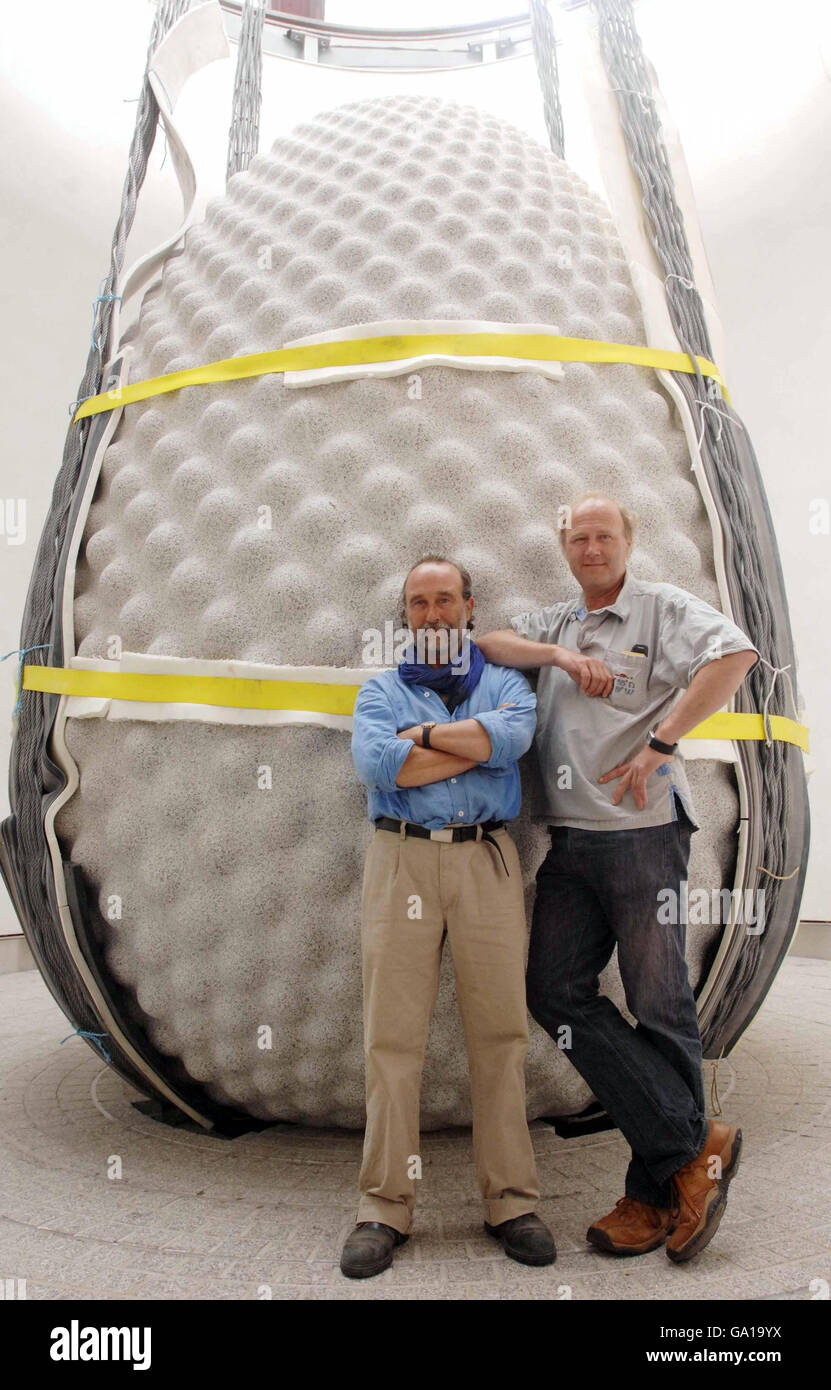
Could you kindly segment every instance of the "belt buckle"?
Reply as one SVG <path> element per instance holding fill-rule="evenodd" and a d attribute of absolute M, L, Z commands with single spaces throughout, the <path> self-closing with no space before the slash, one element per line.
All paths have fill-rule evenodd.
<path fill-rule="evenodd" d="M 430 839 L 444 842 L 453 842 L 453 835 L 455 827 L 451 827 L 438 830 L 430 830 Z"/>

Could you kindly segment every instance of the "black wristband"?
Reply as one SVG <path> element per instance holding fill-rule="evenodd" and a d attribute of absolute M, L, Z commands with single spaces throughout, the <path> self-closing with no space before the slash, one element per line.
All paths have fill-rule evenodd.
<path fill-rule="evenodd" d="M 426 748 L 430 748 L 430 729 L 434 726 L 429 723 L 421 724 L 422 734 L 422 747 Z"/>
<path fill-rule="evenodd" d="M 674 755 L 678 743 L 670 744 L 660 740 L 651 732 L 648 737 L 648 746 L 661 753 L 668 756 Z"/>

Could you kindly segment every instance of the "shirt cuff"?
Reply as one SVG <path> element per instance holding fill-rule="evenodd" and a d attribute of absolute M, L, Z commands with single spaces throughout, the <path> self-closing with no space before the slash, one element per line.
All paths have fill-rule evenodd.
<path fill-rule="evenodd" d="M 514 760 L 511 756 L 510 741 L 504 727 L 505 722 L 500 710 L 478 712 L 474 717 L 488 733 L 491 743 L 491 756 L 485 761 L 481 761 L 479 766 L 497 769 Z"/>
<path fill-rule="evenodd" d="M 401 791 L 400 787 L 395 780 L 403 764 L 416 744 L 412 739 L 391 738 L 381 756 L 377 769 L 375 785 L 379 791 L 388 792 Z"/>
<path fill-rule="evenodd" d="M 743 644 L 736 643 L 731 645 L 726 643 L 721 648 L 720 656 L 726 656 L 740 652 L 754 652 L 758 661 L 748 670 L 747 676 L 753 671 L 761 658 L 761 653 L 749 642 Z M 712 661 L 720 658 L 705 658 L 700 659 L 690 670 L 688 679 L 690 683 L 697 673 Z"/>

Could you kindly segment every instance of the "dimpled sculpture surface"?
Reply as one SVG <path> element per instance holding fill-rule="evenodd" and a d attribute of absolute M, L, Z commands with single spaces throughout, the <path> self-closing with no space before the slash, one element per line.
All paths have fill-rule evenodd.
<path fill-rule="evenodd" d="M 719 607 L 710 530 L 675 413 L 651 369 L 567 363 L 560 381 L 534 374 L 426 366 L 416 400 L 406 375 L 287 389 L 280 375 L 186 389 L 127 406 L 105 455 L 79 555 L 74 612 L 78 655 L 105 658 L 114 633 L 126 651 L 290 665 L 360 666 L 363 631 L 393 619 L 403 574 L 425 550 L 446 553 L 471 569 L 476 602 L 474 636 L 575 592 L 555 539 L 556 507 L 590 488 L 613 493 L 641 516 L 632 571 L 683 586 Z M 74 719 L 65 733 L 82 781 L 56 822 L 63 849 L 91 876 L 104 917 L 110 894 L 121 896 L 123 916 L 107 924 L 106 963 L 128 1013 L 217 1100 L 257 1117 L 360 1128 L 364 1119 L 360 951 L 362 861 L 371 833 L 346 731 L 310 725 L 266 726 Z M 645 333 L 615 228 L 604 205 L 566 165 L 530 138 L 475 108 L 407 95 L 354 103 L 320 114 L 234 177 L 146 296 L 134 331 L 130 382 L 279 345 L 297 336 L 383 319 L 448 319 L 547 324 L 566 335 L 641 344 Z M 422 1081 L 422 1127 L 470 1123 L 470 1082 L 447 949 Z M 689 887 L 730 884 L 738 809 L 734 780 L 726 766 L 709 762 L 688 766 L 702 830 L 693 837 Z M 527 1093 L 529 1118 L 582 1109 L 591 1095 L 564 1055 L 532 1021 Z M 524 810 L 510 828 L 521 853 L 530 916 L 534 874 L 548 847 L 544 824 L 532 822 L 536 771 L 533 756 L 523 763 Z M 688 958 L 693 986 L 700 981 L 718 928 L 689 927 Z M 600 982 L 622 1008 L 624 998 L 613 959 Z M 270 1051 L 256 1046 L 263 1023 L 274 1030 Z M 272 790 L 257 785 L 262 766 L 272 768 Z M 272 530 L 258 524 L 263 505 L 272 507 Z"/>

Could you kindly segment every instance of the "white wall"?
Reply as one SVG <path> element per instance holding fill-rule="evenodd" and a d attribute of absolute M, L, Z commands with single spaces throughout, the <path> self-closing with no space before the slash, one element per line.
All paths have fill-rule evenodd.
<path fill-rule="evenodd" d="M 831 737 L 819 718 L 831 693 L 825 652 L 831 537 L 809 532 L 809 502 L 831 494 L 825 434 L 831 290 L 831 162 L 829 158 L 831 35 L 822 0 L 792 0 L 786 8 L 753 0 L 639 0 L 637 22 L 684 143 L 727 339 L 730 396 L 754 438 L 777 528 L 816 766 L 811 782 L 814 850 L 801 912 L 804 918 L 831 920 L 831 893 L 822 875 L 823 849 L 831 832 Z M 40 5 L 5 9 L 1 71 L 4 141 L 0 150 L 5 221 L 0 269 L 4 307 L 5 345 L 0 499 L 26 498 L 28 528 L 23 545 L 0 538 L 0 655 L 17 646 L 25 594 L 89 340 L 93 300 L 108 266 L 112 230 L 117 216 L 153 12 L 150 0 L 42 0 Z M 405 89 L 426 91 L 481 105 L 546 142 L 533 62 L 523 59 L 478 71 L 418 76 L 334 73 L 267 58 L 264 71 L 261 149 L 325 106 Z M 223 191 L 235 47 L 229 57 L 192 78 L 175 111 L 191 151 L 201 183 L 200 206 Z M 128 250 L 128 263 L 165 237 L 179 222 L 179 200 L 171 163 L 159 135 Z M 600 186 L 569 58 L 569 33 L 585 14 L 557 17 L 568 160 L 592 185 Z M 15 657 L 0 665 L 0 760 L 7 766 Z M 16 918 L 4 893 L 0 897 L 0 932 L 16 929 Z M 0 815 L 8 813 L 4 782 Z"/>

